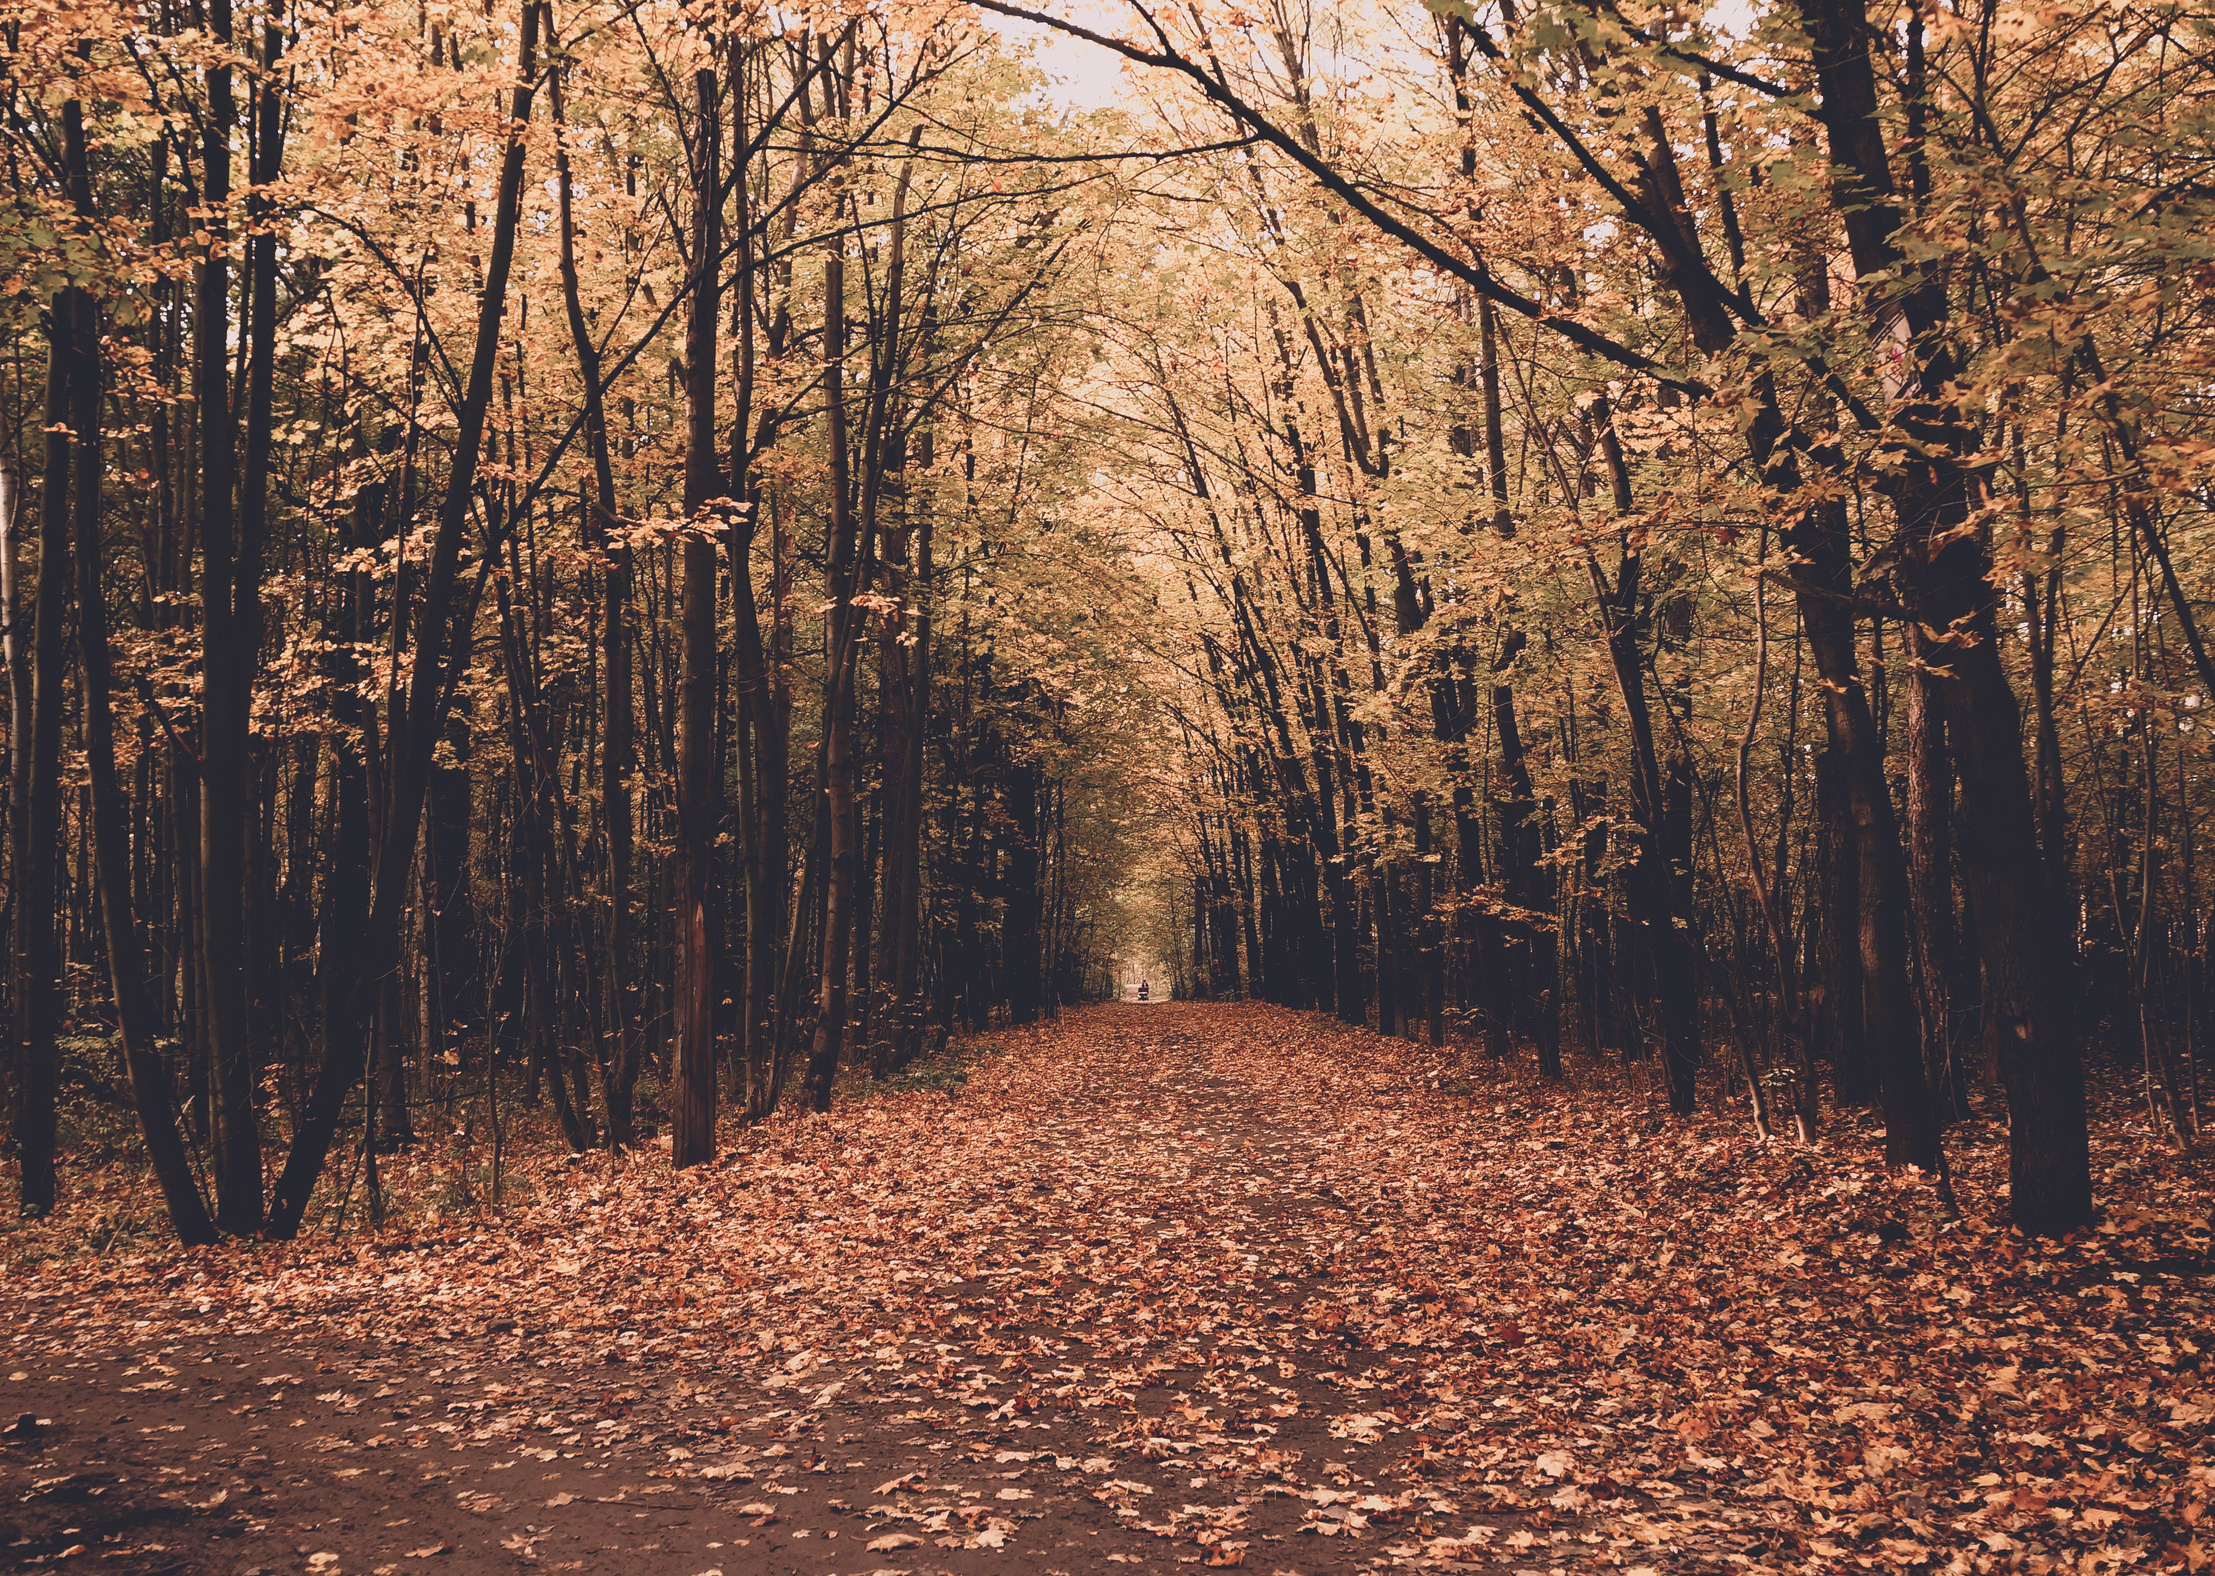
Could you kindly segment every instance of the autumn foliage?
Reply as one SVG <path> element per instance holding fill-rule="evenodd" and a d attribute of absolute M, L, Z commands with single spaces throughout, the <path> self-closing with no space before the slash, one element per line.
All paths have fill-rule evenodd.
<path fill-rule="evenodd" d="M 148 1362 L 199 1328 L 274 1362 L 294 1326 L 379 1374 L 391 1341 L 478 1341 L 484 1363 L 731 1365 L 784 1419 L 904 1397 L 914 1427 L 1014 1472 L 990 1501 L 940 1485 L 889 1423 L 863 1427 L 880 1552 L 1018 1548 L 1049 1469 L 1104 1535 L 1225 1566 L 1292 1536 L 1403 1560 L 2024 1570 L 2204 1567 L 2202 1068 L 2210 974 L 2206 863 L 2211 325 L 2210 28 L 2174 5 L 1796 1 L 1686 9 L 1578 0 L 1038 8 L 1013 1 L 86 4 L 1 15 L 0 630 L 5 668 L 9 1275 L 60 1384 L 69 1344 L 154 1287 Z M 769 1529 L 786 1511 L 720 1504 L 769 1455 L 711 1455 L 693 1417 L 663 1483 Z M 1176 1509 L 1131 1460 L 1242 1489 Z"/>

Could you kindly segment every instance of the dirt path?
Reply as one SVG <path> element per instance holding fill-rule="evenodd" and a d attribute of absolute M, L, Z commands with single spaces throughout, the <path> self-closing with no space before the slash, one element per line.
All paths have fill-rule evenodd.
<path fill-rule="evenodd" d="M 1267 1053 L 1285 1021 L 1161 1005 L 1086 1014 L 1082 1030 L 1027 1049 L 1047 1087 L 988 1173 L 953 1171 L 959 1194 L 901 1198 L 908 1220 L 963 1219 L 901 1259 L 894 1285 L 928 1287 L 947 1328 L 891 1340 L 862 1363 L 807 1351 L 764 1365 L 701 1351 L 680 1362 L 606 1360 L 625 1349 L 533 1355 L 529 1324 L 438 1339 L 374 1339 L 357 1319 L 279 1319 L 239 1336 L 178 1327 L 166 1296 L 137 1340 L 124 1319 L 105 1342 L 22 1356 L 7 1410 L 51 1417 L 35 1441 L 5 1454 L 15 1503 L 0 1515 L 0 1544 L 26 1565 L 95 1563 L 100 1571 L 480 1571 L 515 1567 L 685 1573 L 1116 1569 L 1194 1561 L 1323 1570 L 1369 1563 L 1379 1530 L 1411 1512 L 1393 1465 L 1411 1446 L 1384 1408 L 1404 1363 L 1298 1317 L 1327 1288 L 1324 1260 L 1356 1228 L 1316 1166 L 1330 1145 L 1295 1090 L 1253 1084 L 1236 1058 Z M 1268 1553 L 1312 1521 L 1345 1544 Z M 980 1088 L 950 1105 L 974 1128 L 996 1096 Z"/>
<path fill-rule="evenodd" d="M 1192 1565 L 1307 1574 L 1393 1565 L 1482 1570 L 1920 1567 L 1981 1534 L 1945 1523 L 1940 1496 L 2025 1467 L 2037 1393 L 2004 1378 L 1987 1426 L 1941 1415 L 1968 1402 L 1941 1352 L 2014 1376 L 2034 1346 L 1977 1335 L 1948 1243 L 1911 1188 L 1650 1121 L 1595 1139 L 1567 1108 L 1534 1116 L 1511 1086 L 1473 1090 L 1447 1056 L 1264 1008 L 1096 1008 L 1006 1042 L 957 1088 L 888 1095 L 746 1133 L 728 1161 L 674 1179 L 656 1164 L 550 1172 L 528 1208 L 434 1242 L 304 1245 L 17 1280 L 5 1413 L 43 1418 L 1 1452 L 0 1555 L 25 1568 L 174 1573 L 586 1571 L 657 1573 L 1124 1572 Z M 2205 1315 L 2133 1276 L 2138 1319 L 2108 1341 L 2119 1360 Z M 2115 1430 L 2160 1428 L 2187 1496 L 2208 1430 L 2145 1395 Z M 1833 1302 L 1806 1281 L 1859 1263 L 1895 1295 L 1888 1328 L 1858 1290 Z M 2168 1502 L 2110 1472 L 2119 1504 L 2102 1527 Z M 2204 1229 L 2173 1285 L 2204 1290 Z"/>

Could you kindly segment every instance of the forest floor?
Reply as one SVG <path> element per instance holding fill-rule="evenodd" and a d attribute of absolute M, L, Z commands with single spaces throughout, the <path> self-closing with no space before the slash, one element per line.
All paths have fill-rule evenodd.
<path fill-rule="evenodd" d="M 965 1069 L 746 1130 L 718 1164 L 671 1176 L 656 1153 L 547 1168 L 524 1203 L 476 1224 L 199 1252 L 17 1254 L 0 1289 L 10 1333 L 0 1445 L 0 1564 L 108 1573 L 751 1573 L 1123 1572 L 1191 1565 L 1307 1574 L 1388 1567 L 1494 1571 L 2201 1571 L 2215 1545 L 2215 1328 L 2206 1177 L 2118 1119 L 2100 1125 L 2101 1226 L 2062 1243 L 2027 1242 L 2003 1224 L 2004 1133 L 1965 1123 L 1951 1134 L 1962 1214 L 1946 1212 L 1923 1179 L 1884 1175 L 1865 1133 L 1842 1130 L 1817 1149 L 1761 1143 L 1731 1114 L 1676 1122 L 1602 1066 L 1544 1090 L 1473 1059 L 1259 1006 L 1094 1007 L 995 1041 Z"/>

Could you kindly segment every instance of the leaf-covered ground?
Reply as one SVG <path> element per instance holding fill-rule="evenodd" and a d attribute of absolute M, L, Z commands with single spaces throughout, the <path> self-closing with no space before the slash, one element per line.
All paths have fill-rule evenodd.
<path fill-rule="evenodd" d="M 2026 1242 L 2001 1223 L 2005 1135 L 1973 1124 L 1953 1133 L 1962 1215 L 1950 1217 L 1922 1180 L 1884 1176 L 1858 1132 L 1814 1150 L 1757 1144 L 1732 1116 L 1674 1122 L 1604 1068 L 1547 1091 L 1476 1062 L 1268 1008 L 1160 1005 L 1075 1011 L 968 1065 L 966 1083 L 929 1077 L 744 1133 L 726 1161 L 673 1177 L 657 1155 L 550 1170 L 525 1209 L 440 1239 L 363 1238 L 126 1259 L 60 1255 L 7 1272 L 11 1340 L 0 1549 L 25 1567 L 130 1572 L 469 1572 L 513 1569 L 808 1573 L 1246 1569 L 2100 1571 L 2207 1568 L 2215 1463 L 2206 1182 L 2116 1119 L 2097 1138 L 2106 1222 L 2067 1243 Z"/>

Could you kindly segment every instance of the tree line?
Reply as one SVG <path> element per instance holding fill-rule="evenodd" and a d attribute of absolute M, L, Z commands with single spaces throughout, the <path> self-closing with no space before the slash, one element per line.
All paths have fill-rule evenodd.
<path fill-rule="evenodd" d="M 1565 1045 L 1654 1065 L 1671 1108 L 1692 1111 L 1702 1071 L 1762 1129 L 1817 1133 L 1824 1099 L 1881 1112 L 1886 1161 L 1939 1171 L 1950 1120 L 2005 1109 L 2014 1219 L 2047 1232 L 2092 1218 L 2086 1069 L 2160 1141 L 2195 1142 L 2210 929 L 2196 830 L 2208 806 L 2202 707 L 2215 688 L 2204 632 L 2209 440 L 2199 373 L 2209 349 L 2204 30 L 2160 5 L 2057 14 L 2016 7 L 1790 0 L 1735 18 L 1584 4 L 1335 8 L 1291 3 L 1091 27 L 999 0 L 978 3 L 1083 37 L 1157 81 L 1184 130 L 1240 142 L 1187 168 L 1185 193 L 1218 216 L 1180 255 L 1171 309 L 1133 312 L 1116 330 L 1130 507 L 1159 523 L 1154 565 L 1176 625 L 1155 643 L 1184 749 L 1172 943 L 1180 992 L 1256 995 L 1443 1044 L 1453 1031 L 1560 1078 Z"/>
<path fill-rule="evenodd" d="M 948 1029 L 1027 1020 L 1106 985 L 1114 853 L 1129 834 L 1113 753 L 1074 747 L 1113 656 L 1060 586 L 1097 556 L 1066 514 L 1086 418 L 1063 397 L 1080 344 L 1067 285 L 1097 249 L 1089 198 L 1024 156 L 1046 131 L 1021 109 L 1031 74 L 951 13 L 795 15 L 741 7 L 346 8 L 202 4 L 64 9 L 6 24 L 13 347 L 0 469 L 10 710 L 7 869 L 11 1101 L 25 1212 L 56 1207 L 64 1090 L 128 1095 L 176 1231 L 188 1241 L 301 1231 L 335 1150 L 374 1159 L 459 1102 L 546 1101 L 570 1146 L 627 1145 L 659 1126 L 681 1167 L 713 1156 L 719 1108 L 749 1120 L 797 1098 L 825 1110 L 841 1068 L 889 1074 Z"/>
<path fill-rule="evenodd" d="M 337 1149 L 373 1157 L 454 1100 L 545 1100 L 570 1145 L 629 1144 L 651 1120 L 683 1166 L 712 1155 L 717 1125 L 901 1066 L 937 1031 L 1022 1021 L 1108 989 L 1136 945 L 1165 960 L 1180 995 L 1264 997 L 1561 1075 L 1580 1052 L 1648 1067 L 1674 1111 L 1721 1098 L 1806 1141 L 1842 1106 L 1881 1113 L 1886 1161 L 1943 1172 L 1949 1122 L 2005 1111 L 2014 1218 L 2044 1232 L 2091 1219 L 2093 1105 L 2196 1142 L 2209 929 L 2197 844 L 2204 784 L 2207 302 L 2206 31 L 2177 9 L 1792 0 L 1717 16 L 1579 1 L 1150 8 L 1074 20 L 1002 0 L 792 14 L 732 4 L 355 8 L 169 0 L 149 10 L 70 8 L 5 26 L 12 345 L 0 477 L 9 709 L 10 1074 L 26 1208 L 52 1208 L 64 1087 L 129 1099 L 180 1233 L 297 1232 Z M 997 27 L 1045 29 L 1125 74 L 1098 108 L 1071 101 Z"/>

